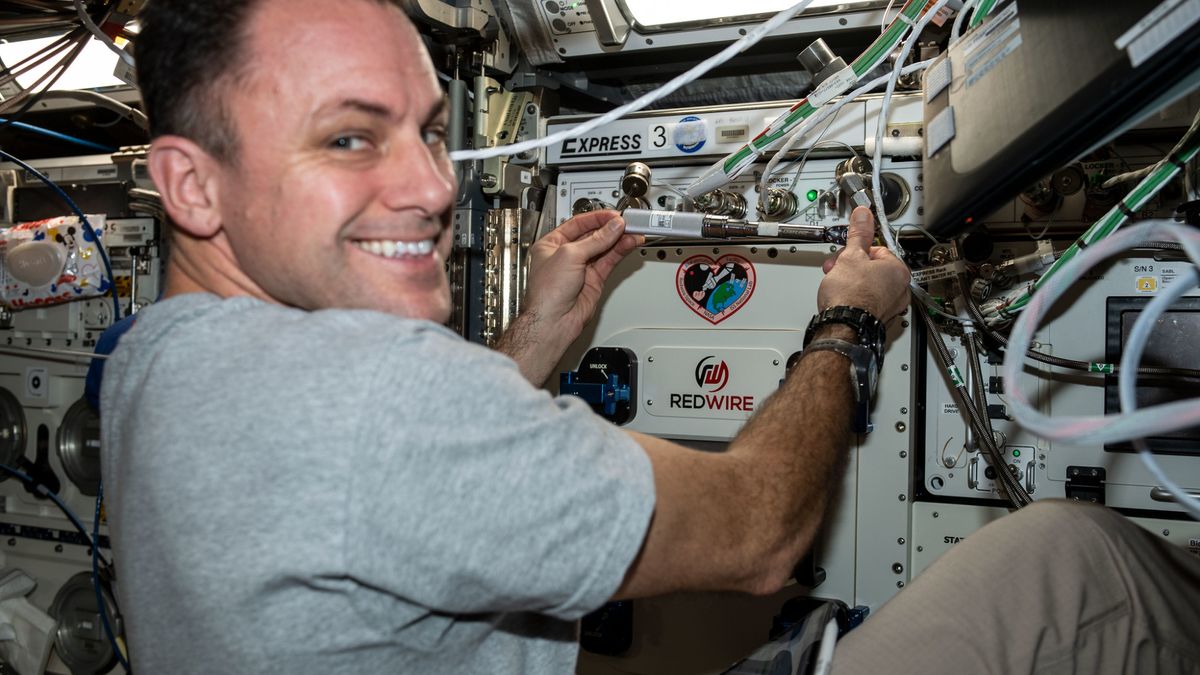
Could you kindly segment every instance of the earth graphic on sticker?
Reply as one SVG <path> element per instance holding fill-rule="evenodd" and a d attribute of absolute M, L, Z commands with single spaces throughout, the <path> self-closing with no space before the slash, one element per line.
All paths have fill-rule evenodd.
<path fill-rule="evenodd" d="M 754 290 L 756 277 L 753 265 L 747 259 L 733 255 L 728 255 L 715 260 L 705 256 L 695 256 L 684 261 L 677 270 L 676 280 L 678 295 L 690 309 L 713 324 L 719 323 L 735 313 L 750 299 Z"/>

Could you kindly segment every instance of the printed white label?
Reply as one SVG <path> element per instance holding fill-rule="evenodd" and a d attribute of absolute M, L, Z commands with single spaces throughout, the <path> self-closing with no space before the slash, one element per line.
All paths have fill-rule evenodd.
<path fill-rule="evenodd" d="M 653 229 L 664 229 L 668 230 L 672 228 L 672 225 L 674 214 L 673 212 L 656 212 L 650 218 L 649 227 Z"/>
<path fill-rule="evenodd" d="M 1166 0 L 1114 42 L 1117 49 L 1125 49 L 1133 67 L 1136 68 L 1166 47 L 1176 38 L 1200 19 L 1200 0 Z"/>
<path fill-rule="evenodd" d="M 26 368 L 25 377 L 25 392 L 27 397 L 35 399 L 46 399 L 48 396 L 48 388 L 49 380 L 48 369 L 39 367 Z"/>
<path fill-rule="evenodd" d="M 942 415 L 958 415 L 959 411 L 957 404 L 953 403 L 944 403 Z"/>
<path fill-rule="evenodd" d="M 833 98 L 844 93 L 857 82 L 858 77 L 849 66 L 831 76 L 808 95 L 807 100 L 812 107 L 817 108 L 822 106 Z"/>
<path fill-rule="evenodd" d="M 912 277 L 915 282 L 919 284 L 924 284 L 952 277 L 966 270 L 962 260 L 946 265 L 934 268 L 928 268 L 912 272 Z"/>
<path fill-rule="evenodd" d="M 748 125 L 743 124 L 741 125 L 718 126 L 716 130 L 716 143 L 744 143 L 748 141 L 750 130 Z"/>
<path fill-rule="evenodd" d="M 653 125 L 648 128 L 647 136 L 650 149 L 661 149 L 666 148 L 672 144 L 671 139 L 674 133 L 675 123 L 662 123 L 660 122 Z"/>

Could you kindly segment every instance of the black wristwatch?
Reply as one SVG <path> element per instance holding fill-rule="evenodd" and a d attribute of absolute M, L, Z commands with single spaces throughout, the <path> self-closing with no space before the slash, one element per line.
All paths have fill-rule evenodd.
<path fill-rule="evenodd" d="M 815 315 L 809 323 L 804 340 L 805 347 L 811 342 L 817 330 L 821 327 L 832 324 L 847 325 L 856 331 L 858 344 L 871 349 L 874 353 L 877 364 L 882 366 L 886 331 L 885 325 L 865 309 L 847 306 L 835 306 L 827 309 Z"/>
<path fill-rule="evenodd" d="M 850 374 L 852 391 L 854 395 L 854 408 L 851 424 L 852 431 L 856 433 L 869 433 L 874 429 L 869 417 L 871 400 L 876 390 L 879 365 L 872 348 L 838 339 L 821 339 L 808 344 L 803 351 L 804 355 L 820 351 L 832 351 L 846 357 L 850 363 Z"/>

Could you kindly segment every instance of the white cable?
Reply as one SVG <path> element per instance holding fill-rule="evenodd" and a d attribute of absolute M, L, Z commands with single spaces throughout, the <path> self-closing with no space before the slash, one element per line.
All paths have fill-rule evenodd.
<path fill-rule="evenodd" d="M 462 150 L 450 152 L 451 161 L 481 160 L 499 156 L 514 155 L 550 146 L 572 137 L 581 136 L 599 127 L 610 123 L 632 112 L 638 111 L 667 96 L 754 45 L 767 35 L 773 32 L 809 5 L 814 0 L 803 0 L 782 11 L 718 53 L 668 82 L 661 87 L 645 94 L 631 102 L 574 127 L 556 132 L 543 138 L 478 150 Z"/>
<path fill-rule="evenodd" d="M 831 672 L 834 653 L 837 639 L 838 628 L 836 617 L 830 619 L 826 624 L 823 632 L 818 653 L 813 672 L 813 675 L 827 675 Z"/>
<path fill-rule="evenodd" d="M 80 20 L 87 29 L 91 33 L 111 50 L 118 54 L 124 63 L 130 67 L 134 67 L 135 63 L 131 54 L 123 50 L 115 44 L 116 43 L 96 25 L 88 14 L 84 6 L 83 0 L 74 0 L 75 8 Z"/>
<path fill-rule="evenodd" d="M 1150 335 L 1160 316 L 1177 300 L 1195 288 L 1200 278 L 1195 269 L 1191 268 L 1177 278 L 1144 308 L 1131 330 L 1123 348 L 1118 381 L 1121 414 L 1127 414 L 1137 409 L 1136 394 L 1137 370 Z M 1136 438 L 1132 441 L 1143 463 L 1159 483 L 1167 489 L 1181 506 L 1195 519 L 1200 520 L 1200 501 L 1190 495 L 1163 472 L 1143 438 Z"/>
<path fill-rule="evenodd" d="M 799 142 L 804 135 L 818 124 L 831 116 L 836 114 L 845 106 L 857 98 L 886 83 L 890 75 L 884 75 L 872 80 L 838 99 L 836 103 L 827 104 L 804 121 L 795 129 L 789 133 L 783 146 L 768 162 L 764 170 L 762 179 L 760 183 L 760 193 L 765 190 L 768 184 L 769 177 L 774 174 L 778 164 Z M 902 69 L 902 74 L 908 74 L 927 68 L 933 59 L 908 65 Z"/>
<path fill-rule="evenodd" d="M 1057 299 L 1097 263 L 1116 254 L 1149 241 L 1178 241 L 1194 263 L 1200 260 L 1200 232 L 1169 221 L 1149 221 L 1115 233 L 1091 246 L 1069 261 L 1034 294 L 1012 328 L 1002 370 L 1003 381 L 1014 419 L 1035 434 L 1049 440 L 1077 444 L 1101 444 L 1122 442 L 1200 425 L 1200 399 L 1196 398 L 1162 404 L 1121 415 L 1050 417 L 1034 409 L 1019 386 L 1025 355 L 1030 348 L 1035 330 Z M 1136 370 L 1131 374 L 1123 369 L 1122 376 L 1136 377 Z"/>
<path fill-rule="evenodd" d="M 977 4 L 979 0 L 966 0 L 956 16 L 952 29 L 950 37 L 951 46 L 961 38 L 962 30 L 962 26 L 969 11 Z"/>
<path fill-rule="evenodd" d="M 872 173 L 872 188 L 877 217 L 883 237 L 889 249 L 903 261 L 904 256 L 892 231 L 886 215 L 882 196 L 881 179 L 883 135 L 887 122 L 891 100 L 905 61 L 918 40 L 919 35 L 924 28 L 951 0 L 939 0 L 925 12 L 904 41 L 888 81 L 881 105 L 876 131 Z M 916 287 L 916 282 L 911 280 L 909 285 Z"/>
<path fill-rule="evenodd" d="M 895 0 L 889 0 L 888 4 L 884 9 L 881 21 L 880 32 L 881 34 L 885 32 L 888 24 L 887 16 L 894 4 Z"/>

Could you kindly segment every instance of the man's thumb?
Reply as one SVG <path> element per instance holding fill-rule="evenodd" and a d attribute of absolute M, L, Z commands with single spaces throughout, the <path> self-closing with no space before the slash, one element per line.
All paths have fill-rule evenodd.
<path fill-rule="evenodd" d="M 867 253 L 874 240 L 875 234 L 875 224 L 873 216 L 869 208 L 860 206 L 854 209 L 850 217 L 850 222 L 847 237 L 847 248 L 855 248 Z"/>

